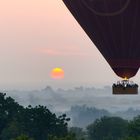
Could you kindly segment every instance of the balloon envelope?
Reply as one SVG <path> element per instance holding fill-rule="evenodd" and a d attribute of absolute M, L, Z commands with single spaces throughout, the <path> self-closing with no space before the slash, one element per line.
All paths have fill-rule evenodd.
<path fill-rule="evenodd" d="M 63 0 L 65 4 L 78 22 L 90 38 L 107 61 L 110 65 L 114 72 L 119 76 L 123 78 L 127 77 L 128 78 L 135 76 L 140 66 L 140 0 Z"/>

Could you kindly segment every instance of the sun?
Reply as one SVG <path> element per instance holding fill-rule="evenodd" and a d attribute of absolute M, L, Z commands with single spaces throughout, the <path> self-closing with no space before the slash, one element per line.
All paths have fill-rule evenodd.
<path fill-rule="evenodd" d="M 64 77 L 64 70 L 61 68 L 57 68 L 59 67 L 52 69 L 51 74 L 50 74 L 53 79 L 63 79 Z"/>

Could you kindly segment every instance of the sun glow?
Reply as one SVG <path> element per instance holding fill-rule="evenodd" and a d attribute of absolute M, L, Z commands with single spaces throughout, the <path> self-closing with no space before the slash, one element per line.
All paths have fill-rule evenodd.
<path fill-rule="evenodd" d="M 123 80 L 130 80 L 126 77 L 124 77 Z"/>
<path fill-rule="evenodd" d="M 64 77 L 64 70 L 61 68 L 54 68 L 51 72 L 51 77 L 54 79 L 63 79 Z"/>

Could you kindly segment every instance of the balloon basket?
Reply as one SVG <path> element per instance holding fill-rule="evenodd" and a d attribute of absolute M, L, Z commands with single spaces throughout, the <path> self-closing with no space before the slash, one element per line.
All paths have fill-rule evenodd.
<path fill-rule="evenodd" d="M 138 85 L 134 83 L 131 81 L 131 82 L 128 80 L 121 80 L 123 81 L 119 81 L 115 84 L 113 84 L 112 89 L 112 93 L 115 95 L 133 95 L 138 94 Z"/>

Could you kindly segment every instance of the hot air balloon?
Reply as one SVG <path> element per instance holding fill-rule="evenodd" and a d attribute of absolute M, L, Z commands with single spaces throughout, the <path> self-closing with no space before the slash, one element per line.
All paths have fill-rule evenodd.
<path fill-rule="evenodd" d="M 140 66 L 140 0 L 63 0 L 63 1 L 72 14 L 81 26 L 104 57 L 111 67 L 114 72 L 120 77 L 125 79 L 121 85 L 126 85 L 121 89 L 125 92 L 123 93 L 128 93 L 124 88 L 126 89 L 128 85 L 129 86 L 131 87 L 131 85 L 128 80 L 130 78 L 136 75 L 137 72 Z M 138 85 L 134 84 L 132 89 L 135 89 L 129 94 L 133 93 L 131 94 L 137 93 Z M 113 91 L 114 95 L 116 93 L 118 94 L 123 92 L 121 91 L 117 92 L 116 87 L 112 86 L 114 87 Z M 120 91 L 120 88 L 117 83 L 115 86 L 118 86 Z"/>

